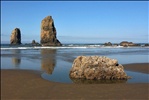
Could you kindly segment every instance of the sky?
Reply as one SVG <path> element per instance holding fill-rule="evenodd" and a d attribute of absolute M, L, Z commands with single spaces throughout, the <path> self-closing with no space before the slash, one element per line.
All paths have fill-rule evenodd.
<path fill-rule="evenodd" d="M 21 29 L 21 37 L 22 43 L 32 42 L 33 39 L 40 43 L 41 22 L 45 17 L 50 15 L 53 18 L 57 33 L 57 37 L 61 43 L 104 43 L 106 42 L 119 43 L 122 41 L 130 41 L 136 43 L 145 43 L 149 42 L 149 37 L 148 33 L 149 29 L 148 24 L 149 23 L 148 19 L 149 9 L 148 5 L 149 5 L 148 1 L 1 1 L 1 42 L 8 42 L 9 44 L 11 34 L 13 29 L 17 27 Z"/>

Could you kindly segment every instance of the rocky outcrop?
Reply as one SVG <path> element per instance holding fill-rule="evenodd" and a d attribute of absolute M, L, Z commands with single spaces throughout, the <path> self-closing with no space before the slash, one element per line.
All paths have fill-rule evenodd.
<path fill-rule="evenodd" d="M 54 25 L 54 20 L 53 22 L 52 16 L 48 16 L 42 20 L 41 25 L 41 40 L 40 41 L 43 46 L 61 46 L 62 45 L 58 39 L 57 40 L 56 33 L 57 35 L 56 29 Z"/>
<path fill-rule="evenodd" d="M 111 79 L 109 80 L 118 79 L 126 79 L 130 78 L 124 71 L 124 69 L 122 65 L 117 63 L 119 62 L 118 61 L 114 59 L 111 59 L 107 57 L 95 56 L 80 56 L 76 58 L 73 63 L 72 67 L 70 71 L 70 74 L 69 74 L 71 78 L 88 79 L 92 80 L 95 79 L 99 80 L 106 79 Z"/>
<path fill-rule="evenodd" d="M 128 46 L 129 42 L 127 41 L 122 41 L 120 44 L 120 46 L 124 46 L 124 47 Z"/>
<path fill-rule="evenodd" d="M 32 40 L 32 44 L 36 44 L 36 41 L 34 40 Z"/>
<path fill-rule="evenodd" d="M 110 42 L 106 43 L 103 45 L 108 46 L 112 46 L 112 43 Z"/>
<path fill-rule="evenodd" d="M 114 42 L 113 46 L 119 46 L 119 44 L 115 43 Z"/>
<path fill-rule="evenodd" d="M 140 44 L 136 44 L 132 42 L 124 41 L 123 40 L 120 44 L 120 46 L 125 46 L 123 47 L 132 46 L 140 46 Z"/>
<path fill-rule="evenodd" d="M 31 44 L 34 46 L 40 46 L 40 44 L 34 40 L 33 39 Z"/>
<path fill-rule="evenodd" d="M 10 39 L 10 44 L 21 44 L 21 32 L 19 28 L 15 28 L 12 32 Z"/>
<path fill-rule="evenodd" d="M 149 46 L 149 44 L 144 44 L 144 46 Z"/>

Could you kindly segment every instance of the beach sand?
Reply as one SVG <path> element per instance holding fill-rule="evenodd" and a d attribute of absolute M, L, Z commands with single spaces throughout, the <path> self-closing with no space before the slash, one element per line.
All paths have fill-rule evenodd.
<path fill-rule="evenodd" d="M 52 82 L 45 80 L 41 78 L 41 72 L 36 71 L 24 70 L 3 70 L 5 69 L 1 70 L 1 100 L 6 100 L 10 99 L 17 100 L 43 100 L 48 99 L 57 100 L 61 99 L 66 100 L 105 100 L 109 99 L 116 100 L 127 100 L 125 99 L 134 100 L 148 100 L 149 98 L 149 83 L 136 83 L 130 84 L 126 83 L 108 84 L 68 84 Z M 149 73 L 148 69 L 149 69 L 148 63 L 140 64 L 130 64 L 124 65 L 124 68 L 128 70 L 146 73 Z"/>
<path fill-rule="evenodd" d="M 131 71 L 144 73 L 149 74 L 149 63 L 137 63 L 139 64 L 135 63 L 137 64 L 129 64 L 123 65 L 125 70 L 127 70 Z M 134 67 L 135 67 L 135 68 L 134 69 Z"/>

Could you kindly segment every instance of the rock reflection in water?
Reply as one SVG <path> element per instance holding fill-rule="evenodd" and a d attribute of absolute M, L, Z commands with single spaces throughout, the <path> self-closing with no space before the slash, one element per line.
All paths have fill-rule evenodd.
<path fill-rule="evenodd" d="M 93 80 L 81 79 L 69 78 L 71 79 L 73 83 L 80 84 L 108 84 L 121 83 L 126 83 L 127 82 L 127 78 L 126 80 Z"/>
<path fill-rule="evenodd" d="M 52 74 L 53 71 L 56 64 L 55 58 L 56 50 L 56 49 L 42 49 L 41 52 L 42 58 L 41 62 L 41 66 L 42 70 L 44 70 L 46 73 L 51 74 Z"/>
<path fill-rule="evenodd" d="M 16 56 L 14 57 L 12 57 L 12 63 L 16 66 L 14 67 L 19 67 L 21 62 L 21 57 L 20 59 L 19 55 L 21 51 L 18 49 L 14 49 L 13 51 L 12 49 L 12 53 Z"/>

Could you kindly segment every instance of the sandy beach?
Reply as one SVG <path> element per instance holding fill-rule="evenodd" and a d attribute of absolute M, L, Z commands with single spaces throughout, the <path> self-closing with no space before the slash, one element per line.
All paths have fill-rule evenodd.
<path fill-rule="evenodd" d="M 147 83 L 136 83 L 130 84 L 126 83 L 108 84 L 68 84 L 52 82 L 45 80 L 41 78 L 41 72 L 28 70 L 11 70 L 5 69 L 7 70 L 2 69 L 1 72 L 1 99 L 4 100 L 12 99 L 15 100 L 28 100 L 26 99 L 33 100 L 44 100 L 48 99 L 57 100 L 61 99 L 66 100 L 73 100 L 71 99 L 80 100 L 93 100 L 97 99 L 108 100 L 112 99 L 113 100 L 127 100 L 125 99 L 134 100 L 148 100 L 149 98 L 149 84 Z M 124 65 L 124 68 L 128 70 L 146 73 L 149 73 L 149 68 L 148 63 L 142 63 L 140 64 L 130 64 Z"/>
<path fill-rule="evenodd" d="M 16 2 L 2 0 L 1 7 L 1 47 L 0 46 L 1 54 L 1 100 L 149 100 L 149 56 L 148 13 L 148 1 L 142 1 L 138 2 L 134 1 L 129 2 L 127 1 L 119 2 L 121 1 L 89 1 L 80 1 L 71 2 L 69 1 L 62 2 L 46 1 L 25 2 L 15 1 Z"/>

